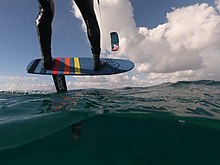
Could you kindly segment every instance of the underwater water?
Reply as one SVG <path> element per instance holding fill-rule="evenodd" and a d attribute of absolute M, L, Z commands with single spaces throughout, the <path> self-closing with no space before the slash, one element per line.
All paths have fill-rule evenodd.
<path fill-rule="evenodd" d="M 48 92 L 39 91 L 21 92 L 12 92 L 4 91 L 0 92 L 0 165 L 21 164 L 63 164 L 67 165 L 82 164 L 124 164 L 128 165 L 145 164 L 168 164 L 182 165 L 191 164 L 202 164 L 216 165 L 220 164 L 220 82 L 205 80 L 203 81 L 168 83 L 150 87 L 130 87 L 119 89 L 86 89 L 69 91 L 68 93 L 59 94 Z M 73 142 L 71 124 L 82 123 L 80 137 L 77 142 Z"/>

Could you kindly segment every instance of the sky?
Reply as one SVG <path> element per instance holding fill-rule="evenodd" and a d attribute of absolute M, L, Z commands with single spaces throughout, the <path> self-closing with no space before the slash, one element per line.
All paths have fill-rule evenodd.
<path fill-rule="evenodd" d="M 100 11 L 95 0 L 94 1 L 95 7 L 102 33 L 102 57 L 129 59 L 135 63 L 135 68 L 131 71 L 127 73 L 114 76 L 84 77 L 68 77 L 67 81 L 69 89 L 79 88 L 96 87 L 106 88 L 132 86 L 145 86 L 154 85 L 166 82 L 187 81 L 191 81 L 205 79 L 220 81 L 220 49 L 219 45 L 220 39 L 220 0 L 172 0 L 168 1 L 154 0 L 141 1 L 133 0 L 100 0 Z M 28 0 L 0 0 L 0 7 L 0 90 L 46 89 L 54 87 L 50 76 L 37 76 L 27 74 L 25 70 L 26 65 L 33 59 L 41 57 L 41 54 L 36 31 L 35 22 L 38 12 L 38 4 L 36 0 L 32 1 Z M 56 7 L 53 25 L 52 52 L 54 57 L 91 57 L 90 47 L 86 36 L 84 24 L 77 8 L 71 0 L 55 0 Z M 120 40 L 120 50 L 116 53 L 110 52 L 110 40 L 109 33 L 114 30 L 119 34 Z"/>

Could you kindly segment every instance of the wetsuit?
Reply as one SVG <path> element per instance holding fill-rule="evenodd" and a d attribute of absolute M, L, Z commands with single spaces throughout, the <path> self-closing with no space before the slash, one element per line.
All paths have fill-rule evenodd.
<path fill-rule="evenodd" d="M 39 14 L 36 21 L 37 25 L 37 29 L 41 48 L 42 53 L 43 57 L 50 56 L 51 56 L 51 43 L 52 27 L 52 23 L 54 15 L 54 0 L 38 0 L 39 4 L 39 10 L 40 8 Z M 93 0 L 75 0 L 75 2 L 80 10 L 84 20 L 86 24 L 88 37 L 91 45 L 91 50 L 93 54 L 94 55 L 98 55 L 98 58 L 99 57 L 101 49 L 100 48 L 100 31 L 98 23 L 96 17 L 93 5 Z"/>

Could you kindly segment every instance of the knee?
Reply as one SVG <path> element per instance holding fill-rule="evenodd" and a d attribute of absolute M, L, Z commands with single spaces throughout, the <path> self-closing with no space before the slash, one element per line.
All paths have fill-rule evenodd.
<path fill-rule="evenodd" d="M 36 20 L 37 26 L 40 26 L 42 24 L 51 24 L 53 20 L 53 13 L 50 12 L 43 9 L 41 9 L 38 16 Z"/>

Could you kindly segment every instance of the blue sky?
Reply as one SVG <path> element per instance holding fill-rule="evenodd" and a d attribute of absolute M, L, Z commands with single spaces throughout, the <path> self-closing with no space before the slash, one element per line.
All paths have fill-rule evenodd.
<path fill-rule="evenodd" d="M 37 0 L 0 0 L 0 58 L 1 56 L 0 65 L 0 74 L 7 75 L 27 75 L 25 72 L 25 68 L 30 60 L 41 57 L 35 24 L 35 20 L 38 13 L 38 5 Z M 56 9 L 53 26 L 53 33 L 52 50 L 55 57 L 75 56 L 84 57 L 90 57 L 90 50 L 86 36 L 81 27 L 81 22 L 73 16 L 71 0 L 56 0 Z M 197 3 L 206 3 L 211 6 L 215 6 L 215 0 L 173 0 L 169 1 L 157 0 L 149 0 L 145 1 L 141 0 L 130 0 L 133 8 L 134 20 L 137 28 L 143 27 L 156 30 L 157 25 L 167 23 L 167 15 L 165 14 L 172 12 L 174 9 L 193 5 Z M 101 11 L 106 9 L 101 7 Z M 124 2 L 129 0 L 120 0 Z M 108 13 L 110 17 L 112 13 Z M 123 20 L 119 23 L 123 24 Z"/>
<path fill-rule="evenodd" d="M 40 57 L 40 52 L 35 25 L 35 21 L 38 11 L 38 5 L 36 0 L 18 0 L 0 0 L 0 29 L 1 27 L 0 36 L 0 55 L 1 59 L 0 66 L 0 73 L 23 74 L 26 64 L 32 59 Z M 90 56 L 90 51 L 88 43 L 87 43 L 85 34 L 81 30 L 79 21 L 72 15 L 71 0 L 56 0 L 56 12 L 53 25 L 54 30 L 53 33 L 53 43 L 52 47 L 54 56 Z M 206 1 L 198 0 L 177 0 L 169 1 L 153 0 L 143 1 L 131 0 L 134 10 L 134 15 L 137 26 L 141 26 L 154 27 L 163 22 L 164 24 L 166 13 L 170 11 L 172 7 L 177 7 L 202 2 L 213 2 L 210 0 Z"/>

